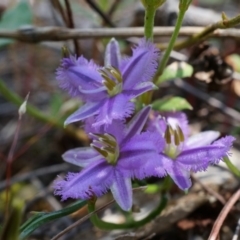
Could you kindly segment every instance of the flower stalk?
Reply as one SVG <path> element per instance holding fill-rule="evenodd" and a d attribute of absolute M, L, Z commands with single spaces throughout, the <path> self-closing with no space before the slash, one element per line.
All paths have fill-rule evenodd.
<path fill-rule="evenodd" d="M 170 55 L 175 43 L 179 33 L 184 17 L 185 14 L 192 0 L 180 0 L 179 7 L 179 12 L 178 17 L 176 22 L 174 31 L 172 35 L 168 46 L 161 60 L 160 65 L 157 71 L 156 75 L 154 79 L 154 83 L 156 83 L 158 79 L 158 78 L 163 72 L 166 66 L 169 59 Z"/>

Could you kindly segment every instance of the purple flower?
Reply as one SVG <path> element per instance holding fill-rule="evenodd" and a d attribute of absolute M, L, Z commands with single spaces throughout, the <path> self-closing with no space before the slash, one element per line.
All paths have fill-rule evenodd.
<path fill-rule="evenodd" d="M 152 43 L 142 39 L 137 47 L 133 49 L 133 54 L 131 58 L 121 59 L 119 46 L 116 40 L 112 39 L 107 46 L 105 56 L 105 67 L 99 67 L 92 61 L 88 61 L 82 56 L 78 58 L 71 56 L 72 57 L 62 59 L 61 65 L 57 70 L 57 79 L 61 88 L 68 91 L 72 97 L 78 97 L 86 103 L 66 119 L 65 124 L 67 124 L 85 119 L 91 116 L 95 116 L 95 120 L 94 127 L 98 127 L 102 125 L 107 125 L 111 124 L 112 120 L 123 120 L 131 115 L 134 110 L 134 103 L 130 101 L 143 93 L 155 88 L 156 87 L 151 81 L 157 68 L 159 51 Z"/>
<path fill-rule="evenodd" d="M 79 173 L 69 173 L 64 181 L 63 179 L 55 181 L 55 194 L 61 195 L 63 200 L 70 198 L 90 199 L 93 195 L 98 197 L 104 194 L 109 189 L 110 189 L 116 201 L 122 209 L 128 211 L 132 205 L 132 195 L 131 178 L 136 178 L 141 179 L 146 177 L 146 171 L 152 168 L 150 160 L 158 157 L 158 152 L 155 147 L 158 146 L 159 150 L 163 150 L 164 142 L 160 137 L 158 133 L 141 132 L 147 120 L 150 109 L 150 107 L 146 107 L 133 117 L 129 123 L 125 126 L 120 120 L 114 120 L 103 132 L 103 128 L 95 132 L 90 134 L 93 140 L 90 147 L 79 148 L 70 150 L 63 154 L 63 159 L 68 162 L 85 168 Z M 162 167 L 162 177 L 166 173 Z M 159 175 L 161 175 L 161 171 L 158 171 Z"/>
<path fill-rule="evenodd" d="M 178 186 L 180 188 L 184 190 L 188 189 L 191 185 L 190 173 L 191 171 L 195 172 L 199 171 L 206 170 L 209 165 L 218 163 L 222 158 L 228 154 L 234 140 L 233 136 L 227 136 L 216 141 L 220 134 L 216 131 L 207 131 L 200 133 L 188 138 L 186 138 L 185 134 L 180 126 L 185 126 L 185 133 L 187 130 L 182 118 L 178 118 L 176 114 L 174 119 L 168 120 L 167 114 L 165 117 L 165 123 L 164 125 L 161 118 L 157 118 L 153 120 L 152 126 L 155 126 L 155 131 L 157 130 L 164 137 L 166 142 L 163 152 L 159 154 L 159 159 L 156 159 L 154 165 L 152 175 L 158 176 L 158 170 L 161 177 L 162 175 L 162 164 L 166 171 Z M 164 136 L 163 133 L 163 129 L 165 129 Z M 170 113 L 171 118 L 174 116 Z"/>

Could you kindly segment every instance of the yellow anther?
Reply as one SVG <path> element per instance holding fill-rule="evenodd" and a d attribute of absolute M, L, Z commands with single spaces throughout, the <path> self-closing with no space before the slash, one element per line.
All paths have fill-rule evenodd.
<path fill-rule="evenodd" d="M 185 141 L 184 135 L 181 128 L 178 126 L 177 125 L 177 129 L 179 137 L 180 142 L 184 142 L 184 139 Z"/>
<path fill-rule="evenodd" d="M 167 143 L 167 144 L 171 144 L 171 131 L 169 126 L 167 126 L 167 128 L 165 132 L 165 136 L 164 137 Z"/>
<path fill-rule="evenodd" d="M 180 145 L 180 141 L 179 137 L 178 132 L 177 130 L 174 130 L 174 142 L 176 146 L 179 146 Z"/>

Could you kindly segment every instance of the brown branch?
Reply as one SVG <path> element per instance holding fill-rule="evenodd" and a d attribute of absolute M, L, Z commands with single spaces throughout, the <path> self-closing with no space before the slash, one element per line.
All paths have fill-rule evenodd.
<path fill-rule="evenodd" d="M 189 38 L 186 40 L 175 44 L 174 49 L 177 50 L 178 50 L 191 46 L 196 43 L 205 39 L 216 30 L 219 29 L 224 29 L 233 27 L 239 24 L 240 24 L 240 15 L 230 19 L 227 19 L 226 15 L 223 12 L 222 16 L 222 20 L 208 26 L 202 31 L 198 33 L 193 35 Z"/>
<path fill-rule="evenodd" d="M 100 9 L 96 3 L 91 0 L 86 0 L 86 1 L 94 11 L 95 11 L 99 14 L 106 24 L 107 24 L 112 27 L 116 27 L 115 26 L 111 21 L 107 15 Z"/>
<path fill-rule="evenodd" d="M 12 184 L 18 183 L 22 181 L 26 181 L 30 179 L 45 175 L 63 171 L 67 171 L 69 168 L 69 164 L 65 163 L 60 163 L 62 164 L 58 164 L 41 168 L 28 172 L 16 175 L 11 178 L 9 182 L 9 186 L 14 185 Z M 2 191 L 7 185 L 7 181 L 5 180 L 0 182 L 0 191 Z"/>
<path fill-rule="evenodd" d="M 67 27 L 69 25 L 67 16 L 66 15 L 62 6 L 58 0 L 52 0 L 50 1 L 52 5 L 60 14 L 63 20 Z"/>
<path fill-rule="evenodd" d="M 209 237 L 208 240 L 216 240 L 219 234 L 220 229 L 224 221 L 234 204 L 239 200 L 240 196 L 240 188 L 229 200 L 225 206 L 220 213 L 218 217 L 215 222 Z"/>
<path fill-rule="evenodd" d="M 74 23 L 73 18 L 72 12 L 70 4 L 68 0 L 64 0 L 66 8 L 68 19 L 68 27 L 72 29 L 76 28 L 75 27 Z M 80 54 L 80 49 L 77 39 L 73 39 L 73 42 L 76 55 L 79 56 Z"/>
<path fill-rule="evenodd" d="M 111 18 L 118 6 L 121 2 L 122 1 L 115 0 L 110 7 L 110 8 L 107 13 L 107 14 L 109 17 L 110 18 Z"/>
<path fill-rule="evenodd" d="M 140 27 L 122 28 L 106 28 L 84 29 L 71 29 L 59 27 L 29 27 L 27 28 L 21 28 L 17 30 L 0 30 L 0 38 L 9 38 L 25 42 L 33 43 L 37 43 L 43 41 L 62 41 L 72 39 L 100 38 L 104 38 L 115 37 L 119 38 L 136 37 L 144 37 L 144 28 Z M 214 37 L 221 38 L 225 37 L 232 38 L 240 38 L 240 29 L 217 29 L 210 35 L 207 37 Z M 154 27 L 154 35 L 164 37 L 170 37 L 175 27 Z M 183 27 L 180 31 L 179 36 L 190 36 L 200 32 L 205 28 L 201 27 Z"/>
<path fill-rule="evenodd" d="M 196 178 L 194 174 L 191 174 L 192 179 L 197 183 L 208 193 L 213 196 L 221 203 L 223 204 L 221 205 L 225 205 L 226 204 L 226 200 L 217 192 L 209 186 L 204 184 L 197 178 Z"/>

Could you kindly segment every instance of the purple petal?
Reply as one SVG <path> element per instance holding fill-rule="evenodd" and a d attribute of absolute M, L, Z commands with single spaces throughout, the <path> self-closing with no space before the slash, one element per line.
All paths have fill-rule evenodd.
<path fill-rule="evenodd" d="M 148 118 L 151 108 L 152 107 L 148 106 L 144 108 L 136 114 L 135 115 L 126 126 L 125 138 L 131 138 L 136 135 L 140 133 L 145 125 Z"/>
<path fill-rule="evenodd" d="M 95 102 L 99 101 L 107 97 L 107 94 L 106 87 L 104 86 L 101 87 L 88 90 L 82 89 L 83 88 L 79 87 L 79 93 L 81 93 L 81 95 L 82 99 L 90 101 Z"/>
<path fill-rule="evenodd" d="M 161 139 L 159 139 L 159 135 L 152 133 L 146 132 L 135 136 L 128 141 L 125 141 L 125 145 L 122 146 L 120 156 L 118 163 L 119 169 L 120 167 L 124 173 L 130 173 L 132 177 L 135 177 L 139 179 L 143 179 L 145 177 L 154 175 L 150 168 L 151 164 L 156 165 L 154 161 L 160 158 L 158 154 L 162 147 L 163 141 L 161 145 Z M 157 166 L 162 165 L 160 161 Z"/>
<path fill-rule="evenodd" d="M 144 93 L 157 88 L 156 85 L 151 82 L 144 82 L 142 83 L 141 83 L 135 86 L 133 89 L 129 90 L 123 90 L 123 92 L 121 93 L 128 95 L 133 97 L 131 98 L 135 98 L 139 96 Z"/>
<path fill-rule="evenodd" d="M 70 58 L 66 58 L 62 59 L 61 64 L 61 65 L 57 70 L 56 77 L 59 82 L 59 86 L 63 89 L 69 92 L 69 94 L 73 96 L 73 97 L 78 96 L 82 96 L 80 92 L 79 91 L 79 87 L 83 88 L 81 89 L 89 90 L 101 87 L 102 85 L 101 80 L 102 82 L 102 78 L 101 76 L 97 70 L 97 66 L 92 62 L 88 62 L 84 57 L 81 57 L 77 59 L 75 57 L 71 56 Z"/>
<path fill-rule="evenodd" d="M 208 166 L 208 165 L 218 163 L 224 156 L 228 155 L 228 153 L 231 147 L 234 140 L 234 138 L 230 136 L 229 136 L 222 138 L 212 144 L 207 146 L 201 147 L 185 150 L 179 155 L 175 161 L 179 162 L 180 163 L 186 168 L 190 170 L 197 171 L 205 170 Z"/>
<path fill-rule="evenodd" d="M 146 41 L 144 38 L 134 50 L 133 48 L 133 55 L 127 61 L 124 61 L 124 67 L 120 67 L 124 81 L 124 87 L 122 87 L 126 90 L 130 90 L 136 85 L 142 82 L 147 81 L 151 81 L 157 69 L 158 63 L 159 50 L 149 41 Z"/>
<path fill-rule="evenodd" d="M 237 140 L 234 138 L 236 137 L 230 136 L 226 136 L 222 138 L 221 138 L 218 140 L 212 143 L 214 144 L 211 145 L 218 146 L 221 150 L 222 151 L 220 153 L 220 150 L 218 154 L 220 159 L 225 156 L 229 155 L 229 152 L 232 147 L 233 143 L 233 141 Z M 218 163 L 219 159 L 215 160 L 211 160 L 211 163 L 214 164 Z M 222 152 L 223 153 L 221 157 L 221 153 Z M 224 153 L 225 151 L 225 155 Z"/>
<path fill-rule="evenodd" d="M 185 143 L 186 150 L 187 149 L 199 147 L 205 146 L 210 144 L 217 139 L 220 135 L 221 134 L 217 131 L 207 131 L 191 136 Z"/>
<path fill-rule="evenodd" d="M 90 164 L 98 160 L 102 159 L 102 158 L 93 148 L 89 147 L 80 147 L 82 148 L 78 148 L 72 149 L 66 152 L 62 155 L 62 157 L 64 160 L 65 161 L 81 167 L 85 167 Z"/>
<path fill-rule="evenodd" d="M 106 132 L 114 136 L 116 139 L 118 143 L 119 144 L 120 144 L 125 136 L 125 125 L 123 121 L 117 120 L 113 120 L 112 124 L 111 124 L 107 126 L 102 126 L 102 128 L 100 132 L 102 133 L 106 133 Z"/>
<path fill-rule="evenodd" d="M 121 58 L 119 44 L 113 37 L 107 45 L 105 53 L 105 58 L 104 60 L 105 66 L 112 66 L 118 69 L 119 69 L 119 66 Z"/>
<path fill-rule="evenodd" d="M 99 109 L 103 103 L 100 101 L 101 102 L 87 103 L 81 107 L 67 118 L 64 123 L 64 125 L 67 125 L 74 122 L 79 121 L 80 121 L 94 115 L 95 114 L 99 112 Z"/>
<path fill-rule="evenodd" d="M 81 199 L 89 199 L 94 195 L 98 197 L 104 194 L 108 189 L 112 183 L 113 179 L 113 167 L 104 161 L 98 161 L 86 168 L 79 173 L 69 173 L 66 178 L 66 180 L 56 180 L 54 183 L 55 195 L 62 195 L 62 201 L 68 198 Z"/>
<path fill-rule="evenodd" d="M 155 131 L 156 130 L 163 136 L 165 133 L 167 125 L 168 124 L 174 129 L 178 128 L 176 127 L 178 126 L 182 129 L 183 135 L 184 133 L 185 138 L 187 138 L 189 134 L 189 128 L 187 118 L 185 114 L 181 112 L 161 112 L 161 115 L 159 115 L 159 113 L 153 111 L 153 114 L 151 114 L 151 118 L 149 122 L 149 126 L 151 131 Z"/>
<path fill-rule="evenodd" d="M 178 125 L 180 127 L 186 139 L 188 137 L 189 133 L 189 127 L 187 117 L 185 113 L 181 112 L 167 112 L 160 115 L 162 115 L 167 120 L 168 124 L 170 124 L 173 129 L 176 129 Z"/>
<path fill-rule="evenodd" d="M 185 190 L 189 189 L 191 187 L 192 183 L 190 177 L 190 172 L 187 170 L 181 167 L 179 164 L 175 163 L 174 163 L 171 168 L 169 168 L 168 167 L 167 172 L 169 175 L 180 189 Z"/>
<path fill-rule="evenodd" d="M 134 103 L 128 101 L 130 99 L 122 94 L 119 94 L 106 100 L 104 104 L 100 104 L 102 105 L 98 115 L 96 118 L 96 123 L 92 125 L 95 127 L 98 127 L 104 124 L 107 125 L 111 124 L 113 119 L 119 120 L 123 120 L 128 117 L 133 113 L 134 109 Z"/>
<path fill-rule="evenodd" d="M 116 171 L 115 172 L 115 179 L 111 187 L 112 188 L 110 188 L 114 198 L 119 205 L 124 211 L 128 211 L 131 209 L 132 205 L 132 192 L 131 179 L 126 177 L 122 176 L 122 174 Z"/>

